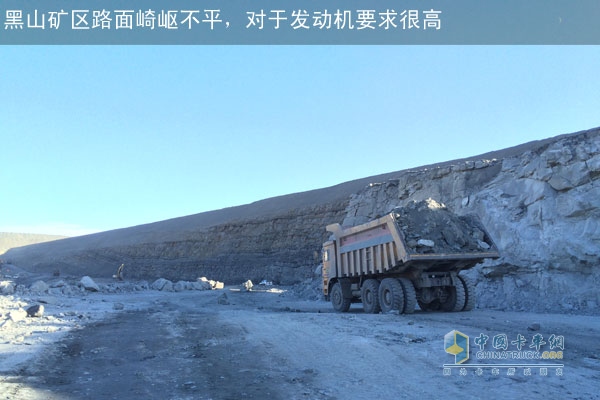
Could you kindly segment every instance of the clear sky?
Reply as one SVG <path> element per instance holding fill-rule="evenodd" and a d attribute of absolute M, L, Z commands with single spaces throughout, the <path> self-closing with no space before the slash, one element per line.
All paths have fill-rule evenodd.
<path fill-rule="evenodd" d="M 125 227 L 252 202 L 264 198 L 324 187 L 359 178 L 482 153 L 530 141 L 600 126 L 600 47 L 509 46 L 337 46 L 204 46 L 81 46 L 16 47 L 0 46 L 0 231 L 74 235 Z"/>

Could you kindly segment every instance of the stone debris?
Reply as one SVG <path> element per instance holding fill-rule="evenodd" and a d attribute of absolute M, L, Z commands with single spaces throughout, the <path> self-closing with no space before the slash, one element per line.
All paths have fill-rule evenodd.
<path fill-rule="evenodd" d="M 100 287 L 96 284 L 92 278 L 88 276 L 84 276 L 80 281 L 80 286 L 84 288 L 85 290 L 93 292 L 98 292 L 100 291 Z"/>
<path fill-rule="evenodd" d="M 224 289 L 224 283 L 219 281 L 216 281 L 213 287 L 212 288 L 216 290 L 219 289 Z"/>
<path fill-rule="evenodd" d="M 125 306 L 123 305 L 125 304 L 121 303 L 118 302 L 113 304 L 113 309 L 116 310 L 123 310 Z"/>
<path fill-rule="evenodd" d="M 527 329 L 529 331 L 539 331 L 541 327 L 539 323 L 535 322 L 536 323 L 532 323 Z"/>
<path fill-rule="evenodd" d="M 197 279 L 200 282 L 206 282 L 210 285 L 210 289 L 223 289 L 224 287 L 224 283 L 219 281 L 209 280 L 205 277 L 201 277 Z"/>
<path fill-rule="evenodd" d="M 176 292 L 180 292 L 191 289 L 191 282 L 182 281 L 180 280 L 173 285 L 173 290 Z"/>
<path fill-rule="evenodd" d="M 485 251 L 491 248 L 491 243 L 486 242 L 485 235 L 476 219 L 469 216 L 459 216 L 449 211 L 444 204 L 430 198 L 423 201 L 413 202 L 404 207 L 398 207 L 393 210 L 395 214 L 398 225 L 403 232 L 408 251 L 412 253 L 468 253 Z"/>
<path fill-rule="evenodd" d="M 487 243 L 483 241 L 479 240 L 477 242 L 480 249 L 486 250 L 490 249 L 491 246 Z"/>
<path fill-rule="evenodd" d="M 211 287 L 210 283 L 201 281 L 194 281 L 196 282 L 191 282 L 191 283 L 193 290 L 212 290 L 212 285 Z"/>
<path fill-rule="evenodd" d="M 431 240 L 425 239 L 419 239 L 417 242 L 417 246 L 434 247 L 435 247 L 435 242 Z"/>
<path fill-rule="evenodd" d="M 90 276 L 85 276 L 78 281 L 70 278 L 63 278 L 52 281 L 46 282 L 39 280 L 28 286 L 18 285 L 12 281 L 6 280 L 0 281 L 0 295 L 27 295 L 47 293 L 52 296 L 76 296 L 87 292 L 110 293 L 122 293 L 139 292 L 147 290 L 168 291 L 173 291 L 177 292 L 193 290 L 215 290 L 224 288 L 224 283 L 219 281 L 210 280 L 204 277 L 200 278 L 196 281 L 187 281 L 181 280 L 175 283 L 165 278 L 160 278 L 156 280 L 151 284 L 146 281 L 132 282 L 122 281 L 103 284 L 97 284 Z"/>
<path fill-rule="evenodd" d="M 10 311 L 8 314 L 8 318 L 13 322 L 16 323 L 25 319 L 28 315 L 27 311 L 22 308 L 18 308 L 20 309 Z"/>
<path fill-rule="evenodd" d="M 0 281 L 0 294 L 5 295 L 10 295 L 15 293 L 15 290 L 16 286 L 14 282 L 10 281 Z"/>
<path fill-rule="evenodd" d="M 203 276 L 194 282 L 181 280 L 175 283 L 171 282 L 171 281 L 164 278 L 160 278 L 150 285 L 150 289 L 161 291 L 172 291 L 179 292 L 193 290 L 209 290 L 224 289 L 224 282 L 209 280 Z"/>
<path fill-rule="evenodd" d="M 29 288 L 31 292 L 36 293 L 38 293 L 47 292 L 50 287 L 48 284 L 41 280 L 38 280 L 31 284 L 30 288 Z"/>
<path fill-rule="evenodd" d="M 242 288 L 246 291 L 251 291 L 253 286 L 253 284 L 251 280 L 248 280 L 242 284 Z"/>
<path fill-rule="evenodd" d="M 173 283 L 171 281 L 164 278 L 159 278 L 151 284 L 151 288 L 154 290 L 163 291 L 172 291 L 173 287 Z"/>
<path fill-rule="evenodd" d="M 61 279 L 57 281 L 49 284 L 50 288 L 61 288 L 66 286 L 68 284 L 62 279 Z"/>
<path fill-rule="evenodd" d="M 227 293 L 223 293 L 218 297 L 217 302 L 218 304 L 223 305 L 229 305 L 230 303 L 226 294 Z"/>
<path fill-rule="evenodd" d="M 44 306 L 41 304 L 37 304 L 39 305 L 34 305 L 26 309 L 26 312 L 29 317 L 42 317 L 44 314 L 44 310 L 45 312 Z"/>

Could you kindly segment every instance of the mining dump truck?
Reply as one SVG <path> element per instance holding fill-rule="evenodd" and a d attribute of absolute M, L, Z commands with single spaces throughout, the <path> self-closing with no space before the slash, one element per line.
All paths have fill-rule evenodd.
<path fill-rule="evenodd" d="M 473 216 L 458 216 L 450 212 L 444 205 L 430 199 L 395 209 L 386 215 L 364 224 L 344 229 L 338 224 L 327 225 L 327 231 L 332 233 L 330 240 L 323 244 L 323 291 L 325 298 L 331 301 L 334 309 L 340 312 L 348 311 L 352 303 L 362 302 L 365 313 L 374 313 L 395 311 L 408 314 L 414 312 L 417 303 L 422 311 L 469 311 L 475 306 L 475 292 L 473 282 L 461 273 L 488 258 L 498 258 L 499 254 L 495 244 L 478 219 Z"/>

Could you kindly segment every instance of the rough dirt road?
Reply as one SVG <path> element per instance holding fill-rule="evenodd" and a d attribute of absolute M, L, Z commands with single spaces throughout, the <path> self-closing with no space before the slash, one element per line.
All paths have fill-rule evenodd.
<path fill-rule="evenodd" d="M 336 314 L 325 301 L 305 301 L 288 292 L 240 292 L 227 288 L 223 291 L 170 293 L 148 292 L 115 295 L 97 294 L 87 296 L 88 301 L 105 304 L 120 301 L 125 308 L 70 332 L 58 342 L 49 345 L 31 361 L 0 371 L 0 398 L 25 400 L 42 399 L 323 399 L 459 398 L 599 399 L 600 375 L 599 317 L 564 315 L 543 315 L 480 310 L 463 313 L 416 313 L 412 315 L 364 314 L 359 305 L 353 305 L 349 313 Z M 500 368 L 497 375 L 489 368 L 467 368 L 463 376 L 458 368 L 451 368 L 451 376 L 444 376 L 443 364 L 454 363 L 454 357 L 444 351 L 443 335 L 455 329 L 471 337 L 471 363 L 476 363 L 473 338 L 482 333 L 490 337 L 485 350 L 492 350 L 492 336 L 505 333 L 511 340 L 520 334 L 527 338 L 529 348 L 533 336 L 539 333 L 547 340 L 552 334 L 564 336 L 564 360 L 543 360 L 544 363 L 565 364 L 563 369 L 547 368 L 547 376 L 540 376 L 540 368 L 530 368 L 530 375 L 521 367 L 510 377 L 507 368 Z M 217 298 L 226 292 L 230 305 L 218 304 Z M 539 331 L 527 330 L 534 323 L 540 323 Z M 538 363 L 542 360 L 524 360 L 528 363 Z M 522 360 L 504 360 L 515 363 Z"/>

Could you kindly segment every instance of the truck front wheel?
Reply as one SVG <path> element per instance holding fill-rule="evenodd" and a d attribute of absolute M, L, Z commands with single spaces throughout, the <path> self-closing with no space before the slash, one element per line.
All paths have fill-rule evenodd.
<path fill-rule="evenodd" d="M 379 287 L 379 301 L 383 314 L 397 309 L 401 314 L 404 309 L 404 291 L 401 283 L 397 279 L 391 278 L 384 278 Z"/>
<path fill-rule="evenodd" d="M 363 284 L 361 288 L 361 298 L 363 306 L 365 313 L 371 313 L 376 314 L 381 311 L 378 294 L 380 282 L 375 279 L 367 279 Z"/>
<path fill-rule="evenodd" d="M 349 310 L 351 303 L 351 299 L 344 298 L 342 288 L 340 283 L 336 282 L 333 286 L 330 294 L 331 302 L 335 311 L 342 312 L 346 312 Z"/>

